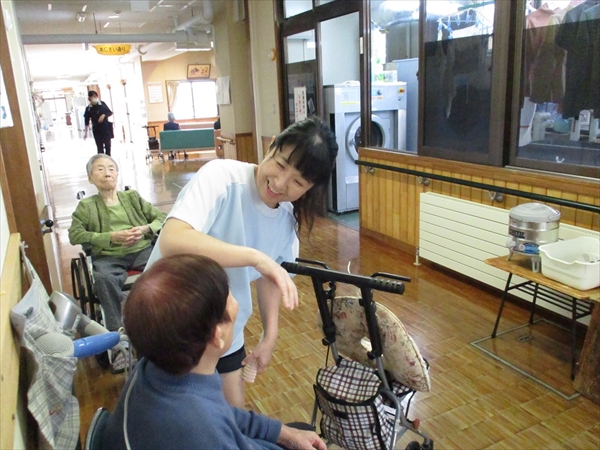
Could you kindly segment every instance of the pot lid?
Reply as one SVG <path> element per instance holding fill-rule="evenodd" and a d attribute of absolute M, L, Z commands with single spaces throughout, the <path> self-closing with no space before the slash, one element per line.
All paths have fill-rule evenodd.
<path fill-rule="evenodd" d="M 547 222 L 554 222 L 560 220 L 560 212 L 544 204 L 538 203 L 526 203 L 517 206 L 510 209 L 509 216 L 512 218 L 526 222 L 534 222 L 538 223 Z"/>

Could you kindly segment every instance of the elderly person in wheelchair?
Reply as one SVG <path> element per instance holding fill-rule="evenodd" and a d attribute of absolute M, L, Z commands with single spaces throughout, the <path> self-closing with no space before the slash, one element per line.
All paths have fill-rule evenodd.
<path fill-rule="evenodd" d="M 94 290 L 104 311 L 104 326 L 110 331 L 118 330 L 122 326 L 121 311 L 121 304 L 124 297 L 123 286 L 131 270 L 143 270 L 151 253 L 154 240 L 166 217 L 166 213 L 159 210 L 145 200 L 135 190 L 117 191 L 118 165 L 109 155 L 97 154 L 90 159 L 86 166 L 89 182 L 97 188 L 98 194 L 81 200 L 72 216 L 72 224 L 68 231 L 70 243 L 74 245 L 81 244 L 86 251 L 91 251 L 94 279 Z"/>
<path fill-rule="evenodd" d="M 229 290 L 227 273 L 215 261 L 205 256 L 186 254 L 165 257 L 153 264 L 135 283 L 124 306 L 124 325 L 131 343 L 141 358 L 122 393 L 115 411 L 104 421 L 103 430 L 96 430 L 101 437 L 101 449 L 125 448 L 232 449 L 270 449 L 293 448 L 326 450 L 326 443 L 311 429 L 300 429 L 302 424 L 283 425 L 280 421 L 229 405 L 224 397 L 221 378 L 216 370 L 218 360 L 232 345 L 235 318 L 238 312 L 238 303 Z"/>

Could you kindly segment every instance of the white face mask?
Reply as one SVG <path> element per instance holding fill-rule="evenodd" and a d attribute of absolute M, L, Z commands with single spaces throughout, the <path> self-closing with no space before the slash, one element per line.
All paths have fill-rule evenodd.
<path fill-rule="evenodd" d="M 90 100 L 93 105 L 97 105 L 99 102 L 98 98 L 95 97 Z"/>

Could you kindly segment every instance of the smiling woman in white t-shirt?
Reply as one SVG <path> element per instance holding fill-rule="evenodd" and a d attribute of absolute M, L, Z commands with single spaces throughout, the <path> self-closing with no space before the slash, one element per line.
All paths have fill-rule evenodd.
<path fill-rule="evenodd" d="M 297 290 L 290 276 L 280 265 L 284 261 L 293 261 L 298 256 L 299 244 L 297 233 L 304 223 L 311 229 L 314 217 L 321 208 L 338 149 L 334 134 L 319 118 L 311 117 L 290 126 L 274 139 L 264 160 L 258 165 L 231 160 L 213 160 L 202 167 L 182 190 L 168 216 L 147 267 L 163 256 L 186 253 L 192 253 L 207 256 L 217 261 L 228 273 L 232 293 L 241 306 L 234 328 L 234 339 L 230 350 L 220 361 L 217 368 L 223 380 L 225 397 L 232 406 L 244 407 L 244 382 L 242 378 L 242 367 L 248 364 L 256 367 L 259 374 L 264 371 L 272 356 L 278 332 L 278 312 L 280 302 L 291 311 L 299 304 Z M 246 356 L 244 345 L 244 328 L 252 312 L 252 301 L 250 283 L 255 280 L 263 328 L 263 336 L 259 344 Z"/>

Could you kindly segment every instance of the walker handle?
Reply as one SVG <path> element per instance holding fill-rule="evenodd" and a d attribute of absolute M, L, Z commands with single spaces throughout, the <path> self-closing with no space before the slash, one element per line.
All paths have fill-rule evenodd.
<path fill-rule="evenodd" d="M 309 276 L 318 278 L 324 281 L 334 281 L 353 285 L 362 289 L 365 288 L 403 295 L 405 288 L 404 283 L 399 281 L 395 281 L 345 273 L 316 267 L 307 266 L 290 262 L 284 262 L 280 265 L 290 273 Z"/>

